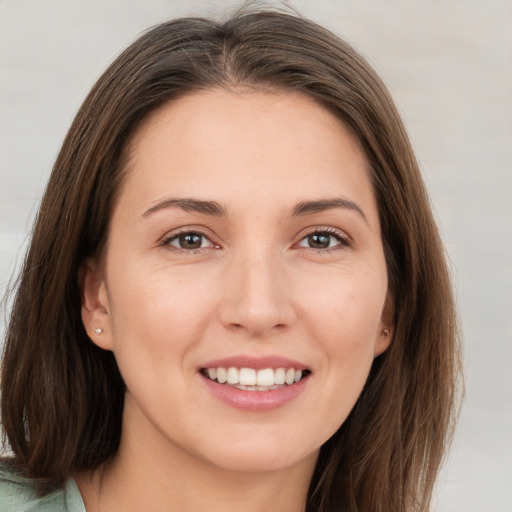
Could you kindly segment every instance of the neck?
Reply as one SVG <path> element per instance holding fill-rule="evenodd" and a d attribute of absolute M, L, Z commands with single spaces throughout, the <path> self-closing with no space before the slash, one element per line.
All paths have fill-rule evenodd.
<path fill-rule="evenodd" d="M 282 512 L 304 512 L 307 495 L 317 456 L 317 452 L 287 468 L 264 472 L 238 472 L 222 468 L 192 455 L 171 442 L 161 434 L 157 436 L 139 425 L 129 428 L 125 418 L 119 451 L 113 460 L 92 472 L 75 475 L 76 480 L 88 512 L 112 512 L 120 510 L 127 512 L 143 510 L 161 511 L 176 510 L 183 512 L 197 512 L 207 510 L 221 510 L 225 512 L 260 512 L 264 510 L 278 510 Z"/>

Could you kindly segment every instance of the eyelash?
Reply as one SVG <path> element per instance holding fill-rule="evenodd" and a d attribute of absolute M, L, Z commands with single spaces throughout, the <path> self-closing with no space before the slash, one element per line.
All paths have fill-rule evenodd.
<path fill-rule="evenodd" d="M 171 251 L 175 251 L 191 255 L 201 252 L 205 249 L 218 248 L 218 246 L 213 242 L 209 236 L 199 230 L 189 229 L 183 229 L 164 238 L 161 245 L 167 249 Z M 171 243 L 172 242 L 179 239 L 179 237 L 184 235 L 198 236 L 204 239 L 208 240 L 212 247 L 201 247 L 194 249 L 187 249 L 179 247 L 172 246 Z M 204 240 L 200 243 L 202 244 Z"/>
<path fill-rule="evenodd" d="M 317 253 L 324 253 L 338 250 L 350 247 L 350 240 L 348 236 L 340 230 L 330 227 L 317 227 L 308 232 L 303 236 L 302 236 L 297 245 L 304 241 L 306 239 L 315 235 L 323 235 L 332 238 L 336 239 L 338 243 L 332 247 L 323 248 L 305 247 L 306 249 L 314 251 Z"/>
<path fill-rule="evenodd" d="M 351 246 L 350 241 L 347 235 L 337 229 L 330 227 L 324 227 L 320 228 L 315 228 L 303 235 L 300 239 L 294 246 L 303 247 L 308 250 L 314 251 L 317 253 L 324 253 L 342 249 Z M 164 238 L 160 244 L 169 250 L 183 253 L 191 255 L 196 254 L 210 248 L 220 248 L 214 243 L 209 236 L 199 230 L 187 229 L 183 229 Z M 213 246 L 209 247 L 201 247 L 193 249 L 187 249 L 171 245 L 172 242 L 179 239 L 181 235 L 197 236 L 207 240 Z M 336 239 L 338 243 L 332 247 L 320 248 L 301 246 L 300 244 L 308 238 L 317 235 L 322 235 Z M 200 243 L 203 244 L 204 240 Z"/>

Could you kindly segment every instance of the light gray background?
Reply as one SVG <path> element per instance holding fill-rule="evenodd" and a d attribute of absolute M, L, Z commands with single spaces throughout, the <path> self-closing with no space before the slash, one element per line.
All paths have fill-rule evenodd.
<path fill-rule="evenodd" d="M 512 105 L 512 2 L 508 0 L 344 0 L 292 1 L 288 3 L 347 38 L 371 61 L 388 85 L 405 120 L 424 173 L 452 265 L 464 333 L 466 377 L 466 397 L 452 451 L 438 485 L 436 512 L 512 512 Z M 20 261 L 27 234 L 54 159 L 71 120 L 89 88 L 115 55 L 148 26 L 175 16 L 189 14 L 224 14 L 234 5 L 232 1 L 108 0 L 0 0 L 0 293 L 5 287 L 16 263 Z"/>

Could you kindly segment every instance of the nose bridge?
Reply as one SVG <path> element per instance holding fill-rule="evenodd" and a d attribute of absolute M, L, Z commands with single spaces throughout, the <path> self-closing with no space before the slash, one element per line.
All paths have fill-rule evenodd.
<path fill-rule="evenodd" d="M 273 330 L 286 328 L 293 320 L 294 314 L 286 283 L 286 278 L 282 263 L 275 248 L 261 246 L 236 251 L 229 264 L 227 280 L 228 284 L 222 307 L 222 320 L 225 326 L 231 328 L 243 329 L 253 336 L 263 335 Z"/>

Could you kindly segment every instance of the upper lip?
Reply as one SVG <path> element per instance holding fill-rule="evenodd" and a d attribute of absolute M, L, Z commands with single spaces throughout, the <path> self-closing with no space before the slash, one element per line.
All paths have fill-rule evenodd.
<path fill-rule="evenodd" d="M 201 368 L 217 368 L 221 367 L 226 368 L 230 367 L 241 368 L 263 369 L 268 368 L 293 368 L 297 370 L 303 370 L 308 369 L 307 365 L 295 360 L 286 357 L 278 356 L 266 356 L 258 357 L 243 355 L 234 356 L 210 361 L 201 366 Z"/>

